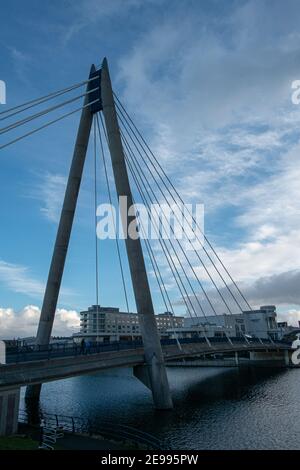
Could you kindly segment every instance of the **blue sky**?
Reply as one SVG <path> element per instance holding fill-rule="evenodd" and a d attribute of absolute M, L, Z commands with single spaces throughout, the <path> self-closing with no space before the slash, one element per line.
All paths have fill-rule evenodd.
<path fill-rule="evenodd" d="M 1 3 L 0 60 L 0 79 L 7 83 L 7 107 L 84 80 L 92 63 L 99 64 L 107 55 L 115 88 L 186 201 L 204 203 L 206 232 L 253 305 L 275 303 L 284 317 L 294 321 L 300 318 L 299 275 L 300 213 L 299 165 L 300 108 L 291 102 L 291 82 L 300 78 L 300 14 L 298 1 L 254 1 L 100 0 L 57 1 L 47 2 L 10 0 Z M 10 334 L 18 323 L 21 333 L 32 333 L 35 329 L 48 269 L 64 187 L 79 118 L 75 115 L 1 152 L 0 193 L 1 228 L 0 233 L 0 325 L 4 335 Z M 56 325 L 56 332 L 70 331 L 77 325 L 77 312 L 95 301 L 92 156 L 90 148 L 59 303 L 59 313 Z M 125 308 L 114 241 L 100 243 L 100 303 Z M 99 179 L 100 202 L 107 202 L 102 173 Z M 156 311 L 163 310 L 162 302 L 153 283 Z M 174 290 L 172 299 L 179 300 Z"/>

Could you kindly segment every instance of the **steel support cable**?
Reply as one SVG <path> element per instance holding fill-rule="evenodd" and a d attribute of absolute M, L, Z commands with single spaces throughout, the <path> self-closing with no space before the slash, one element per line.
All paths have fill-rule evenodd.
<path fill-rule="evenodd" d="M 186 297 L 188 300 L 197 319 L 199 318 L 193 304 L 177 269 L 170 253 L 164 240 L 162 238 L 163 246 L 159 237 L 160 244 L 170 267 L 173 275 L 178 287 L 183 300 L 187 308 L 187 311 L 192 320 L 192 316 L 187 305 L 184 294 L 182 292 L 173 271 L 170 265 L 169 260 L 170 259 L 177 274 L 180 280 L 182 286 L 185 292 Z M 206 319 L 206 315 L 198 298 L 187 275 L 185 270 L 177 254 L 173 244 L 169 241 L 170 244 L 188 283 L 194 297 L 202 313 L 204 318 Z M 136 171 L 132 167 L 130 161 L 125 152 L 125 159 L 128 166 L 135 181 L 136 186 L 137 186 L 142 199 L 147 210 L 150 217 L 150 212 L 147 200 L 145 199 L 143 191 L 140 186 L 137 180 Z M 211 346 L 204 329 L 203 333 L 207 343 Z M 231 341 L 225 331 L 224 333 L 230 343 Z M 218 322 L 220 317 L 215 313 L 215 316 Z M 159 230 L 156 229 L 156 233 L 159 234 Z M 165 250 L 167 251 L 168 255 L 166 255 Z M 141 181 L 141 176 L 139 176 L 139 177 Z"/>
<path fill-rule="evenodd" d="M 102 140 L 100 127 L 99 123 L 98 114 L 96 114 L 96 120 L 100 145 L 101 153 L 103 164 L 108 195 L 110 204 L 112 208 L 112 199 L 109 181 L 107 168 L 104 149 Z M 128 295 L 127 294 L 125 279 L 120 250 L 119 243 L 117 235 L 116 224 L 113 216 L 113 220 L 115 235 L 116 245 L 121 275 L 122 281 L 125 300 L 128 314 L 130 312 L 129 307 Z M 100 113 L 101 122 L 103 127 L 102 117 Z"/>
<path fill-rule="evenodd" d="M 166 245 L 164 240 L 159 237 L 158 239 L 164 254 L 165 254 L 165 249 L 164 251 L 163 244 L 164 244 L 170 258 L 171 264 L 169 262 L 169 258 L 165 255 L 172 273 L 177 284 L 183 299 L 186 303 L 184 294 L 182 292 L 180 287 L 177 282 L 177 278 L 174 274 L 173 268 L 182 284 L 186 296 L 191 304 L 192 309 L 197 317 L 197 314 L 190 300 L 189 296 L 181 279 L 177 269 Z M 147 210 L 149 215 L 149 209 L 146 201 L 144 197 L 138 181 L 132 168 L 130 162 L 124 153 L 125 160 L 130 170 L 132 176 L 135 182 L 137 188 Z M 109 144 L 108 140 L 102 119 L 101 114 L 100 115 L 103 129 L 107 144 L 109 149 Z M 159 230 L 155 224 L 155 230 L 157 235 L 159 236 Z M 189 313 L 189 308 L 187 304 L 186 306 Z M 205 313 L 203 312 L 203 313 L 205 317 Z M 172 269 L 172 263 L 173 267 Z"/>
<path fill-rule="evenodd" d="M 162 297 L 166 310 L 166 312 L 171 310 L 172 313 L 175 317 L 175 313 L 173 307 L 173 306 L 168 293 L 159 267 L 154 254 L 153 250 L 145 232 L 144 227 L 142 221 L 140 221 L 140 225 L 142 230 L 143 240 L 145 244 L 149 258 L 151 262 L 152 266 Z M 175 324 L 173 320 L 173 328 L 175 328 Z M 135 201 L 133 197 L 133 203 L 135 206 Z"/>
<path fill-rule="evenodd" d="M 175 330 L 176 327 L 174 318 L 175 314 L 172 303 L 168 294 L 165 284 L 163 280 L 162 275 L 156 260 L 153 250 L 145 232 L 144 227 L 142 221 L 140 221 L 140 225 L 142 234 L 144 238 L 143 239 L 154 273 L 165 307 L 167 313 L 171 310 L 171 323 L 174 331 L 174 335 L 178 346 L 181 351 L 182 349 L 177 333 Z M 135 201 L 133 197 L 133 203 L 135 206 Z M 168 301 L 168 306 L 167 304 Z"/>
<path fill-rule="evenodd" d="M 93 147 L 94 153 L 93 151 L 94 171 L 94 219 L 95 241 L 95 284 L 96 302 L 97 308 L 96 306 L 97 324 L 97 333 L 96 340 L 97 342 L 99 331 L 99 277 L 98 254 L 98 249 L 97 226 L 97 217 L 96 215 L 98 198 L 97 189 L 97 153 L 96 130 L 96 120 L 94 115 L 93 122 Z"/>
<path fill-rule="evenodd" d="M 174 316 L 175 314 L 173 308 L 172 303 L 170 299 L 162 277 L 159 267 L 157 263 L 151 246 L 149 242 L 145 237 L 144 239 L 146 247 L 155 275 L 158 284 L 166 310 L 167 311 L 170 309 Z M 103 131 L 105 134 L 105 129 L 103 121 L 101 114 L 100 113 L 101 124 L 102 124 Z M 179 346 L 181 348 L 179 341 L 178 343 L 178 338 L 176 338 Z M 105 172 L 107 177 L 107 172 L 105 167 Z M 142 226 L 143 234 L 144 232 L 144 227 Z M 166 298 L 169 304 L 169 308 L 167 304 Z M 99 133 L 101 131 L 98 126 Z M 110 195 L 110 202 L 112 205 L 111 199 Z M 173 322 L 173 328 L 175 325 Z M 134 201 L 133 199 L 133 203 L 135 203 Z M 98 116 L 97 119 L 98 122 Z M 108 183 L 108 177 L 107 180 Z M 98 125 L 99 126 L 99 122 Z"/>
<path fill-rule="evenodd" d="M 108 138 L 106 134 L 106 132 L 103 121 L 101 114 L 100 112 L 100 117 L 103 130 L 104 135 L 107 143 L 108 149 L 109 147 Z M 184 296 L 181 291 L 182 298 L 183 297 L 184 299 Z M 137 183 L 135 180 L 135 184 L 137 185 Z M 188 306 L 186 304 L 186 306 L 188 310 Z M 172 271 L 173 274 L 174 276 L 174 274 Z M 172 268 L 170 269 L 172 270 Z"/>
<path fill-rule="evenodd" d="M 197 276 L 186 255 L 179 241 L 177 240 L 178 244 L 186 258 L 192 271 L 200 286 L 207 300 L 208 301 L 217 320 L 217 323 L 220 319 L 220 317 L 217 313 L 200 281 Z M 169 240 L 176 257 L 180 264 L 181 268 L 183 271 L 197 303 L 199 307 L 203 313 L 206 319 L 206 316 L 199 300 L 192 286 L 180 260 L 173 245 L 170 240 Z M 149 192 L 143 179 L 141 175 L 142 169 L 138 166 L 137 162 L 134 158 L 132 161 L 134 164 L 136 171 L 139 175 L 140 181 L 142 181 L 144 189 L 146 189 L 147 195 L 151 203 L 152 201 L 151 196 L 149 196 Z M 133 159 L 134 156 L 132 150 L 130 147 L 126 138 L 125 139 L 121 130 L 120 131 L 122 137 L 127 150 L 131 155 Z M 232 342 L 224 330 L 225 335 L 230 343 Z M 154 194 L 152 190 L 152 193 L 157 203 L 158 203 L 155 193 Z M 147 180 L 144 174 L 145 181 Z M 127 158 L 128 161 L 128 155 Z"/>
<path fill-rule="evenodd" d="M 89 103 L 69 112 L 64 114 L 61 116 L 41 126 L 30 131 L 23 135 L 18 137 L 7 143 L 0 146 L 0 150 L 1 150 L 25 138 L 43 129 L 48 127 L 53 124 L 60 121 L 65 118 L 76 113 L 89 106 L 99 101 L 99 99 L 97 99 Z"/>
<path fill-rule="evenodd" d="M 159 238 L 158 238 L 161 248 L 168 263 L 169 267 L 176 282 L 176 283 L 187 309 L 187 311 L 191 317 L 190 308 L 192 309 L 197 319 L 198 317 L 197 313 L 190 299 L 190 297 L 182 280 L 168 248 L 164 240 L 159 237 L 159 230 L 156 224 L 154 224 L 155 231 Z M 150 215 L 150 213 L 146 199 L 144 197 L 138 181 L 135 173 L 132 167 L 130 162 L 125 153 L 124 154 L 125 160 L 129 169 L 131 175 L 135 183 L 141 198 L 144 204 L 147 209 L 148 214 Z M 190 304 L 190 307 L 188 306 L 186 300 L 187 298 Z M 181 288 L 178 282 L 178 278 L 180 280 Z M 205 318 L 205 314 L 202 308 L 203 315 Z M 183 292 L 181 289 L 182 286 Z"/>
<path fill-rule="evenodd" d="M 151 256 L 150 251 L 151 251 L 153 256 L 152 248 L 146 244 L 147 251 L 150 259 L 151 259 L 151 263 L 153 268 L 160 291 L 162 296 L 163 302 L 167 312 L 169 308 L 165 299 L 165 297 L 159 281 L 157 276 L 155 267 L 151 258 Z M 172 305 L 168 296 L 166 289 L 165 292 L 169 301 L 170 308 L 172 309 L 173 313 L 174 313 Z M 100 113 L 100 117 L 103 130 L 104 130 L 104 125 L 101 114 Z M 112 202 L 111 195 L 109 195 L 110 204 L 112 205 Z M 105 164 L 105 173 L 107 177 L 106 163 Z M 100 132 L 99 123 L 98 121 L 98 132 Z M 156 264 L 157 268 L 158 268 L 155 258 L 153 258 Z M 144 229 L 142 225 L 142 229 L 144 233 Z M 149 241 L 145 239 L 145 243 Z M 159 271 L 160 278 L 162 279 L 160 273 Z M 98 115 L 97 117 L 97 122 L 98 120 Z M 108 177 L 107 179 L 107 184 L 108 182 Z M 165 290 L 165 287 L 163 283 L 164 288 Z M 110 194 L 110 190 L 109 188 L 109 192 Z M 129 312 L 129 307 L 128 310 Z"/>
<path fill-rule="evenodd" d="M 130 124 L 129 125 L 132 131 L 136 137 L 136 132 L 137 133 L 146 148 L 160 169 L 163 175 L 182 204 L 185 204 L 179 193 L 168 176 L 165 172 L 161 164 L 152 151 L 123 105 L 120 100 L 114 92 L 114 95 L 117 101 L 116 105 L 120 112 L 123 110 L 128 119 L 136 131 L 135 133 Z M 189 211 L 189 215 L 191 215 L 192 219 L 196 226 L 202 233 L 206 242 L 214 254 L 224 270 L 242 298 L 245 302 L 249 309 L 253 310 L 242 292 L 226 267 L 219 256 L 215 249 L 205 234 L 201 230 L 193 216 Z M 205 252 L 220 276 L 227 289 L 229 289 L 231 294 L 237 304 L 235 297 L 221 274 L 218 270 L 211 258 L 204 245 L 201 246 Z M 165 187 L 175 203 L 177 204 L 177 202 L 170 190 L 166 185 L 164 180 L 159 173 L 156 166 L 148 156 L 151 163 L 157 173 L 160 177 Z M 140 144 L 145 154 L 148 155 L 144 147 Z M 241 310 L 243 308 L 239 307 Z"/>
<path fill-rule="evenodd" d="M 175 339 L 180 350 L 182 349 L 177 333 L 175 330 L 176 327 L 174 318 L 175 314 L 172 304 L 165 285 L 158 265 L 156 260 L 151 246 L 146 236 L 143 225 L 141 222 L 142 233 L 144 237 L 144 240 L 147 252 L 150 259 L 156 280 L 159 287 L 167 313 L 171 310 L 171 322 L 173 327 Z M 169 308 L 164 296 L 165 294 L 169 304 Z M 133 203 L 135 204 L 134 198 Z"/>
<path fill-rule="evenodd" d="M 205 264 L 202 259 L 196 251 L 193 246 L 191 241 L 188 236 L 187 238 L 190 244 L 196 254 L 204 269 L 213 284 L 221 299 L 225 305 L 229 313 L 232 314 L 232 312 L 224 297 L 220 291 L 213 278 L 209 272 Z M 193 267 L 188 259 L 186 254 L 184 250 L 180 244 L 181 250 L 188 262 L 190 267 L 192 270 L 194 275 L 211 307 L 213 308 L 207 294 L 203 288 L 201 283 L 196 274 Z M 146 165 L 151 175 L 162 195 L 167 204 L 172 211 L 172 207 L 169 202 L 155 178 L 152 171 L 147 164 L 140 153 L 139 154 Z M 149 189 L 155 198 L 156 202 L 159 203 L 157 198 L 151 186 L 148 181 L 144 172 L 141 166 L 139 166 L 140 170 L 143 174 L 144 177 L 148 184 Z M 181 223 L 176 214 L 176 212 L 174 212 L 177 222 Z M 182 225 L 183 232 L 186 236 L 186 231 Z M 183 214 L 181 208 L 180 210 L 181 214 Z M 125 136 L 124 137 L 128 144 L 128 142 Z M 138 148 L 135 146 L 138 152 Z M 122 131 L 120 132 L 124 135 Z M 137 163 L 137 158 L 136 161 Z M 173 232 L 174 234 L 174 229 Z"/>
<path fill-rule="evenodd" d="M 219 290 L 203 262 L 202 261 L 197 252 L 196 253 L 197 255 L 202 264 L 213 283 L 220 296 L 227 308 L 230 314 L 232 314 L 232 313 L 228 305 L 223 296 Z M 222 276 L 221 277 L 225 284 L 231 295 L 242 312 L 242 308 L 233 295 L 229 287 L 225 282 Z M 213 310 L 218 322 L 220 317 L 219 317 L 214 308 L 209 300 L 208 296 L 206 295 L 206 297 L 209 302 L 209 303 Z M 155 181 L 164 198 L 164 195 L 159 185 L 158 185 L 152 172 L 150 171 L 151 176 Z M 224 333 L 229 343 L 232 344 L 232 342 L 226 331 L 224 329 Z M 148 181 L 145 175 L 144 176 L 155 198 L 155 194 L 152 189 L 148 182 Z M 199 306 L 199 301 L 198 297 L 194 294 L 194 298 L 195 297 L 198 304 Z M 137 150 L 140 156 L 142 156 L 141 155 L 136 145 L 134 146 Z M 213 265 L 218 273 L 220 274 L 218 270 L 214 264 Z M 137 164 L 138 166 L 142 172 L 143 172 L 142 168 Z M 170 207 L 171 207 L 167 199 L 165 198 L 169 206 Z M 208 338 L 206 337 L 208 344 L 210 344 Z M 146 165 L 149 171 L 150 169 L 148 165 L 147 165 Z M 121 122 L 122 120 L 123 123 L 123 120 L 118 116 Z M 142 158 L 143 162 L 146 163 L 144 159 Z M 181 245 L 178 243 L 181 249 L 182 249 Z M 197 280 L 198 280 L 197 276 L 195 275 L 195 276 Z M 195 274 L 193 268 L 192 269 L 194 273 Z M 201 283 L 199 281 L 200 285 L 201 287 Z M 207 294 L 205 292 L 204 290 L 204 294 Z M 122 133 L 121 129 L 120 132 Z M 130 134 L 129 135 L 131 138 Z"/>
<path fill-rule="evenodd" d="M 161 247 L 174 278 L 180 293 L 187 310 L 187 312 L 191 319 L 193 319 L 191 312 L 186 299 L 189 301 L 191 308 L 194 312 L 196 318 L 199 318 L 195 309 L 186 290 L 185 286 L 180 276 L 172 258 L 168 249 L 163 239 L 158 238 Z M 138 181 L 135 174 L 132 170 L 131 165 L 125 154 L 124 155 L 125 161 L 126 161 L 131 174 L 134 180 L 140 196 L 143 201 L 146 208 L 147 208 L 147 204 L 144 198 Z M 102 118 L 100 114 L 104 135 L 105 136 L 108 148 L 109 148 L 109 144 L 108 139 L 103 122 Z M 210 346 L 210 343 L 204 331 L 204 335 L 207 342 Z M 204 312 L 201 305 L 201 310 L 204 317 L 206 317 Z M 156 232 L 159 236 L 159 231 L 155 225 Z M 181 285 L 185 293 L 184 295 L 182 290 Z M 168 255 L 167 257 L 165 250 L 167 251 Z M 165 244 L 165 249 L 163 248 Z M 178 281 L 179 278 L 180 284 Z M 198 334 L 199 337 L 199 331 Z"/>
<path fill-rule="evenodd" d="M 197 314 L 195 309 L 191 301 L 188 293 L 185 288 L 177 268 L 171 255 L 166 243 L 164 239 L 160 237 L 160 232 L 155 221 L 153 225 L 159 240 L 164 254 L 166 256 L 166 251 L 172 264 L 172 265 L 176 272 L 178 277 L 181 281 L 182 286 L 189 301 L 193 309 L 196 316 Z M 131 162 L 125 153 L 125 158 L 126 162 L 130 169 L 131 173 L 134 178 L 136 185 L 138 188 L 140 195 L 150 217 L 151 214 L 148 201 L 146 198 L 141 185 L 141 179 L 140 175 L 138 181 L 136 170 L 132 167 Z M 183 272 L 191 290 L 195 297 L 195 293 L 191 283 L 188 276 L 174 247 L 173 243 L 169 240 L 170 245 L 172 249 L 180 267 Z M 199 307 L 202 312 L 204 317 L 207 318 L 201 304 L 199 304 Z M 173 275 L 175 273 L 172 271 Z"/>
<path fill-rule="evenodd" d="M 28 101 L 20 105 L 15 106 L 4 111 L 0 112 L 0 116 L 4 114 L 9 113 L 14 110 L 15 112 L 0 118 L 0 121 L 10 118 L 10 117 L 27 110 L 33 107 L 55 98 L 63 94 L 67 93 L 84 85 L 94 80 L 99 77 L 94 77 L 84 81 L 68 87 L 61 90 L 56 91 L 42 97 Z"/>
<path fill-rule="evenodd" d="M 143 185 L 146 190 L 151 203 L 153 203 L 153 200 L 149 194 L 149 190 L 151 192 L 152 196 L 157 204 L 160 204 L 152 188 L 147 189 L 146 185 L 147 179 L 142 169 L 139 165 L 126 138 L 122 132 L 120 131 L 125 145 L 131 157 L 134 162 L 135 167 L 140 176 L 140 180 L 143 181 Z M 204 295 L 211 308 L 213 313 L 217 316 L 217 313 L 203 286 L 196 273 L 188 257 L 179 240 L 176 238 L 177 243 L 189 266 Z M 193 289 L 193 293 L 198 304 L 200 304 L 199 300 L 194 290 Z M 174 229 L 170 225 L 173 235 L 175 235 Z M 169 222 L 165 215 L 163 211 L 162 212 L 167 222 Z M 176 252 L 175 248 L 173 252 Z M 143 179 L 144 176 L 144 181 Z"/>
<path fill-rule="evenodd" d="M 230 314 L 233 314 L 228 304 L 223 295 L 209 271 L 198 252 L 194 247 L 189 237 L 187 237 L 190 244 L 192 246 L 193 250 L 204 269 L 209 278 L 213 284 L 221 299 Z M 165 196 L 163 191 L 161 187 L 157 181 L 151 169 L 143 157 L 140 151 L 130 133 L 124 124 L 122 117 L 118 115 L 119 118 L 127 134 L 130 138 L 134 145 L 138 153 L 142 159 L 151 175 L 155 183 L 167 204 L 172 210 L 171 204 Z M 200 244 L 201 243 L 191 224 L 189 222 L 189 225 Z M 179 206 L 177 202 L 175 201 L 176 206 L 179 207 L 181 215 L 187 220 L 182 210 Z M 230 292 L 239 308 L 242 310 L 240 305 L 236 299 L 230 291 Z M 216 266 L 212 263 L 218 273 L 220 274 Z M 180 222 L 177 216 L 175 211 L 176 220 Z M 186 234 L 184 227 L 182 227 L 185 234 Z M 228 288 L 227 284 L 224 285 Z"/>
<path fill-rule="evenodd" d="M 157 268 L 157 263 L 155 259 L 154 257 L 153 259 L 153 251 L 151 246 L 150 248 L 149 242 L 146 238 L 146 235 L 142 221 L 140 224 L 141 230 L 141 232 L 144 238 L 143 240 L 150 260 L 156 280 L 160 291 L 163 302 L 165 307 L 165 311 L 173 311 L 173 308 L 171 303 L 168 304 L 165 295 L 165 288 L 164 284 L 161 283 L 161 277 L 158 273 Z M 133 199 L 133 204 L 135 204 L 134 197 Z M 161 288 L 163 284 L 164 288 Z"/>
<path fill-rule="evenodd" d="M 182 247 L 178 240 L 177 239 L 178 244 L 186 258 L 192 270 L 194 275 L 206 297 L 210 305 L 217 320 L 217 324 L 220 320 L 220 316 L 217 313 L 215 309 L 209 299 L 201 283 L 197 277 L 197 276 L 186 255 L 182 248 Z M 193 289 L 193 294 L 195 299 L 197 302 L 199 307 L 201 307 L 201 305 L 197 296 L 194 290 Z M 135 164 L 136 169 L 137 167 L 139 168 L 138 172 L 142 171 L 141 167 L 139 167 L 137 161 Z M 225 330 L 224 333 L 230 343 L 232 344 L 230 339 Z M 158 202 L 156 197 L 152 190 L 152 193 L 157 202 Z M 233 313 L 228 309 L 231 315 Z M 144 182 L 144 187 L 146 187 L 145 183 Z M 144 174 L 144 178 L 147 180 L 145 176 Z M 147 190 L 148 195 L 149 197 L 149 194 Z M 192 285 L 189 282 L 190 286 Z M 182 270 L 183 268 L 181 264 Z"/>
<path fill-rule="evenodd" d="M 144 237 L 144 242 L 148 253 L 149 259 L 150 259 L 155 276 L 160 289 L 164 304 L 167 312 L 167 311 L 171 311 L 174 316 L 175 314 L 172 304 L 162 277 L 161 272 L 158 265 L 154 255 L 153 250 L 149 242 L 146 237 L 145 231 L 142 223 L 141 222 L 142 234 Z M 134 199 L 133 202 L 135 204 Z"/>
<path fill-rule="evenodd" d="M 74 102 L 82 98 L 99 89 L 99 87 L 97 87 L 93 89 L 78 96 L 72 98 L 66 101 L 53 106 L 33 115 L 27 117 L 23 119 L 9 125 L 3 128 L 0 128 L 0 135 L 5 133 L 16 128 L 25 124 L 35 119 L 43 116 L 64 106 Z"/>
<path fill-rule="evenodd" d="M 204 318 L 206 318 L 206 315 L 197 295 L 194 289 L 187 273 L 180 259 L 172 242 L 169 239 L 169 243 L 171 247 L 177 261 L 191 290 L 193 296 L 198 306 L 201 311 Z M 167 248 L 167 243 L 163 239 L 163 245 L 168 254 L 173 266 L 176 270 L 177 275 L 180 279 L 182 285 L 184 285 L 182 280 L 173 260 L 172 256 Z M 185 294 L 187 297 L 196 317 L 199 318 L 193 304 L 188 293 L 184 287 Z M 126 155 L 126 160 L 129 166 L 131 163 Z M 218 316 L 213 309 L 213 313 L 218 320 Z M 146 201 L 144 205 L 148 205 L 148 201 Z M 150 209 L 148 209 L 149 217 L 150 215 Z M 144 184 L 142 183 L 144 187 L 145 188 Z M 141 181 L 141 176 L 140 179 Z M 150 199 L 149 195 L 148 196 Z M 183 296 L 182 292 L 181 293 Z"/>
<path fill-rule="evenodd" d="M 159 242 L 167 261 L 180 293 L 187 310 L 187 313 L 193 321 L 193 317 L 186 300 L 187 298 L 196 318 L 199 319 L 199 317 L 196 311 L 183 282 L 180 276 L 170 253 L 163 239 L 159 238 Z M 125 153 L 124 154 L 125 160 L 129 169 L 131 175 L 132 175 L 141 198 L 146 208 L 147 208 L 147 203 L 144 198 L 142 191 L 140 187 L 133 169 L 132 170 L 131 164 Z M 203 324 L 203 334 L 209 346 L 211 347 L 211 344 L 205 332 L 205 328 Z M 202 307 L 200 303 L 200 307 L 203 314 L 204 318 L 207 318 Z M 182 291 L 178 280 L 178 278 L 185 293 L 184 295 Z M 159 235 L 156 225 L 155 227 L 156 233 Z M 198 337 L 200 337 L 199 330 L 198 333 Z M 177 341 L 180 345 L 178 338 Z M 175 334 L 175 328 L 174 330 L 174 336 Z M 181 348 L 181 344 L 179 347 Z M 148 212 L 149 215 L 149 209 Z"/>

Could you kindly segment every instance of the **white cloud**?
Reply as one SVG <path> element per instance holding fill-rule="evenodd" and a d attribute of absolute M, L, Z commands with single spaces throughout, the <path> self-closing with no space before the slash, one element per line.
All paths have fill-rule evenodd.
<path fill-rule="evenodd" d="M 38 201 L 41 214 L 48 221 L 58 224 L 60 217 L 64 199 L 68 176 L 55 173 L 46 172 L 46 173 L 38 175 L 38 180 L 36 184 L 28 189 L 27 197 L 33 198 Z M 84 175 L 84 179 L 81 183 L 79 195 L 76 208 L 77 219 L 80 224 L 84 224 L 86 225 L 90 223 L 89 217 L 93 215 L 93 198 L 94 196 L 91 190 L 93 183 L 93 177 L 88 173 Z"/>
<path fill-rule="evenodd" d="M 285 312 L 280 312 L 278 315 L 278 321 L 287 321 L 289 325 L 296 326 L 298 327 L 299 326 L 300 316 L 300 310 L 292 309 L 289 310 Z"/>
<path fill-rule="evenodd" d="M 27 295 L 28 297 L 32 297 L 37 299 L 41 299 L 44 293 L 45 289 L 45 284 L 32 276 L 29 267 L 4 261 L 0 259 L 0 280 L 4 286 L 6 286 L 9 290 L 13 292 Z M 78 295 L 68 288 L 61 288 L 60 292 L 61 298 L 65 299 L 70 299 L 74 300 L 74 296 Z"/>
<path fill-rule="evenodd" d="M 242 244 L 238 247 L 234 249 L 219 249 L 218 251 L 226 266 L 230 266 L 230 270 L 236 279 L 248 281 L 257 279 L 262 276 L 268 276 L 282 272 L 299 268 L 299 266 L 295 258 L 295 252 L 300 241 L 300 232 L 297 230 L 277 237 L 273 240 L 262 243 L 261 241 L 251 241 Z"/>
<path fill-rule="evenodd" d="M 21 311 L 16 311 L 12 308 L 0 308 L 0 336 L 2 339 L 11 338 L 34 336 L 36 335 L 40 312 L 40 308 L 33 305 L 27 305 Z M 80 322 L 79 315 L 75 310 L 57 309 L 53 329 L 53 336 L 67 336 L 79 331 Z"/>
<path fill-rule="evenodd" d="M 80 0 L 75 3 L 72 1 L 68 2 L 72 13 L 73 18 L 70 24 L 65 27 L 63 40 L 66 43 L 72 39 L 74 35 L 80 33 L 83 29 L 96 23 L 102 24 L 109 18 L 127 14 L 129 11 L 138 9 L 147 3 L 154 4 L 161 0 L 126 0 L 126 2 L 123 0 Z"/>
<path fill-rule="evenodd" d="M 64 175 L 56 174 L 46 173 L 43 178 L 34 192 L 35 197 L 39 199 L 42 203 L 41 212 L 45 218 L 52 222 L 59 222 L 60 212 L 62 207 L 67 179 Z"/>
<path fill-rule="evenodd" d="M 216 174 L 212 183 L 223 181 L 228 175 L 239 176 L 266 162 L 266 157 L 257 154 L 258 150 L 266 151 L 275 149 L 280 146 L 282 138 L 291 128 L 280 129 L 290 113 L 298 122 L 293 122 L 293 130 L 299 123 L 299 110 L 291 104 L 291 80 L 299 75 L 297 60 L 299 50 L 291 40 L 282 48 L 283 39 L 293 31 L 288 26 L 296 28 L 295 16 L 300 19 L 299 10 L 282 6 L 282 15 L 287 16 L 285 28 L 277 24 L 286 36 L 276 37 L 275 25 L 271 41 L 272 29 L 267 19 L 270 15 L 269 8 L 266 2 L 252 2 L 234 9 L 230 8 L 222 18 L 207 17 L 204 12 L 196 16 L 195 11 L 185 8 L 185 15 L 177 6 L 171 14 L 158 20 L 154 27 L 148 30 L 120 62 L 119 80 L 124 86 L 124 98 L 126 105 L 144 127 L 151 128 L 151 144 L 162 161 L 174 175 L 180 170 L 180 179 L 184 188 L 189 169 L 193 176 L 196 165 L 198 179 L 199 168 L 210 176 L 209 169 Z M 266 33 L 260 19 L 265 18 L 269 28 L 267 41 L 259 41 Z M 259 133 L 255 128 L 249 131 L 249 126 L 263 125 L 268 127 Z M 253 27 L 250 31 L 248 20 Z M 187 165 L 183 172 L 183 164 Z M 276 9 L 281 10 L 277 3 Z"/>
<path fill-rule="evenodd" d="M 44 290 L 44 284 L 30 276 L 29 268 L 24 266 L 15 264 L 0 260 L 0 278 L 1 282 L 14 292 L 20 293 L 35 297 L 40 297 Z"/>
<path fill-rule="evenodd" d="M 297 77 L 299 72 L 296 59 L 299 49 L 292 44 L 281 47 L 282 37 L 278 36 L 274 27 L 272 41 L 256 43 L 262 35 L 261 26 L 258 20 L 260 15 L 270 16 L 269 8 L 264 1 L 262 7 L 256 2 L 248 2 L 256 5 L 247 21 L 241 13 L 242 8 L 238 7 L 232 16 L 232 8 L 216 22 L 213 15 L 197 14 L 184 6 L 184 18 L 178 9 L 174 9 L 173 14 L 163 17 L 143 36 L 120 62 L 120 78 L 125 86 L 125 95 L 128 105 L 151 123 L 155 116 L 158 129 L 168 129 L 175 143 L 180 143 L 175 131 L 180 131 L 180 140 L 190 146 L 196 135 L 203 128 L 219 128 L 233 121 L 245 121 L 272 114 L 273 109 L 290 101 L 290 86 L 292 77 Z M 293 17 L 300 17 L 298 7 L 289 11 L 290 15 L 287 19 L 286 30 L 291 23 L 298 28 Z M 248 36 L 244 34 L 249 20 L 257 23 Z M 283 5 L 282 10 L 289 10 Z"/>
<path fill-rule="evenodd" d="M 15 71 L 15 73 L 18 77 L 19 80 L 29 86 L 29 82 L 27 77 L 30 66 L 32 64 L 32 60 L 31 56 L 22 50 L 18 48 L 13 45 L 8 45 L 7 47 L 11 55 L 12 60 Z"/>

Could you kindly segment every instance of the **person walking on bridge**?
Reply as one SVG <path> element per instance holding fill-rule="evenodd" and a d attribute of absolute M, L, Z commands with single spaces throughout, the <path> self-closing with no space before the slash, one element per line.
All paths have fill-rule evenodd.
<path fill-rule="evenodd" d="M 83 354 L 85 353 L 86 345 L 84 338 L 81 340 L 80 353 Z"/>

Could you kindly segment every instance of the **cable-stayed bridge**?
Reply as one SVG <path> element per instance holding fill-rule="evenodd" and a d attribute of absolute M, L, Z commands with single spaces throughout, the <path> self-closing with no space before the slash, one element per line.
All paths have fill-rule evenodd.
<path fill-rule="evenodd" d="M 63 120 L 77 113 L 81 113 L 79 125 L 45 291 L 36 338 L 36 348 L 30 360 L 1 366 L 0 389 L 4 390 L 0 398 L 1 423 L 0 429 L 11 430 L 15 427 L 14 417 L 18 402 L 19 386 L 27 384 L 27 397 L 38 399 L 43 381 L 75 375 L 107 367 L 126 366 L 139 367 L 137 375 L 151 390 L 155 407 L 159 409 L 169 409 L 173 407 L 165 366 L 165 359 L 183 358 L 214 351 L 222 352 L 255 351 L 278 351 L 284 353 L 290 348 L 286 345 L 269 340 L 267 344 L 259 340 L 252 342 L 245 336 L 235 340 L 225 335 L 225 341 L 214 344 L 207 337 L 184 344 L 177 336 L 169 345 L 160 341 L 154 314 L 155 310 L 148 275 L 150 269 L 157 284 L 165 310 L 174 314 L 174 304 L 179 300 L 185 307 L 188 316 L 204 320 L 213 314 L 218 325 L 220 312 L 225 312 L 230 315 L 252 309 L 245 296 L 191 212 L 183 210 L 184 202 L 175 185 L 168 176 L 160 160 L 153 152 L 112 87 L 107 60 L 99 67 L 92 66 L 88 79 L 13 107 L 0 113 L 0 120 L 3 124 L 0 135 L 4 140 L 0 145 L 3 157 L 7 148 L 52 126 L 62 124 Z M 41 349 L 49 346 L 61 285 L 88 146 L 92 136 L 94 161 L 95 231 L 96 227 L 97 189 L 97 164 L 99 156 L 102 162 L 109 200 L 112 205 L 112 190 L 110 186 L 109 169 L 113 172 L 117 198 L 126 197 L 128 207 L 135 209 L 128 215 L 121 211 L 122 232 L 127 235 L 132 230 L 137 236 L 125 236 L 125 243 L 132 285 L 143 343 L 139 349 L 131 348 L 121 351 L 104 351 L 86 356 L 73 355 L 40 359 Z M 154 241 L 147 237 L 146 228 L 135 207 L 136 202 L 143 204 L 149 217 L 158 216 L 157 209 L 163 203 L 174 212 L 174 222 L 182 228 L 183 239 L 176 237 L 174 226 L 170 226 L 171 237 L 165 237 L 164 230 L 154 217 L 153 226 L 156 237 Z M 128 296 L 128 280 L 125 275 L 120 252 L 120 241 L 116 236 L 116 247 L 120 269 L 125 302 L 129 313 Z M 95 249 L 96 268 L 95 272 L 96 302 L 98 306 L 98 244 L 96 236 Z M 191 231 L 194 236 L 193 242 L 187 235 Z M 107 159 L 108 153 L 111 161 L 110 168 Z M 44 120 L 42 124 L 34 124 L 40 120 Z"/>

